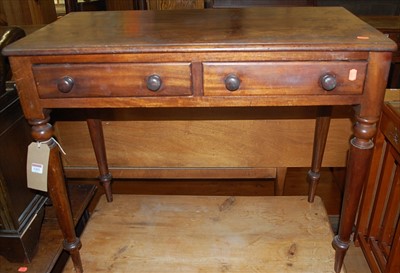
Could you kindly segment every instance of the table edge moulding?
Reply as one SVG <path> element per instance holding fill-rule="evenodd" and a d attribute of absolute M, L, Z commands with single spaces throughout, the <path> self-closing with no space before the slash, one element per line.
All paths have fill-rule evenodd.
<path fill-rule="evenodd" d="M 58 149 L 53 139 L 53 128 L 49 122 L 51 109 L 60 108 L 88 108 L 87 122 L 100 172 L 100 180 L 105 187 L 108 201 L 112 202 L 111 183 L 112 177 L 109 173 L 101 121 L 96 114 L 102 108 L 133 108 L 164 107 L 183 108 L 297 106 L 318 106 L 312 163 L 308 178 L 310 185 L 309 202 L 313 202 L 330 121 L 331 105 L 354 105 L 356 121 L 348 158 L 346 183 L 339 232 L 333 239 L 333 246 L 336 251 L 334 271 L 340 272 L 345 254 L 348 248 L 362 187 L 368 173 L 374 136 L 382 105 L 392 54 L 397 45 L 384 35 L 341 7 L 275 7 L 268 8 L 156 11 L 120 11 L 71 13 L 5 48 L 2 53 L 9 56 L 25 117 L 32 126 L 32 136 L 36 141 L 47 142 L 50 147 L 48 182 L 49 193 L 55 207 L 64 238 L 64 248 L 70 252 L 76 271 L 83 272 L 79 251 L 81 244 L 75 233 Z"/>

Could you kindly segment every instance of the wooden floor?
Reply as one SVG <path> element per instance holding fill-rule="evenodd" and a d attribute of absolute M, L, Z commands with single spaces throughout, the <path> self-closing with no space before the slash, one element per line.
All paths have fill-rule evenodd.
<path fill-rule="evenodd" d="M 165 181 L 149 180 L 143 181 L 135 180 L 133 181 L 116 181 L 113 185 L 113 192 L 118 193 L 153 194 L 174 195 L 178 194 L 185 195 L 205 195 L 240 196 L 264 196 L 273 195 L 273 181 L 259 180 L 251 181 L 233 180 L 205 180 L 189 181 L 175 180 Z M 326 168 L 322 170 L 320 183 L 318 187 L 317 193 L 321 198 L 331 219 L 337 219 L 340 212 L 341 197 L 340 188 L 334 178 L 330 169 Z M 301 168 L 294 168 L 288 170 L 284 195 L 290 196 L 307 195 L 308 187 L 306 180 L 307 169 Z M 347 273 L 370 273 L 369 268 L 363 256 L 362 251 L 358 248 L 351 246 L 345 262 L 346 264 Z M 97 200 L 101 197 L 102 191 L 98 190 Z M 85 181 L 70 181 L 70 183 L 81 183 Z M 96 199 L 93 203 L 92 210 L 96 207 Z"/>
<path fill-rule="evenodd" d="M 184 195 L 205 195 L 234 196 L 264 196 L 273 195 L 273 180 L 253 180 L 249 181 L 237 180 L 200 180 L 194 181 L 172 180 L 168 181 L 148 180 L 135 180 L 133 181 L 116 181 L 113 185 L 113 191 L 116 193 L 124 192 L 133 194 Z M 337 219 L 340 209 L 341 198 L 338 184 L 333 179 L 332 172 L 328 169 L 323 169 L 321 175 L 321 180 L 318 188 L 317 193 L 321 198 L 331 219 Z M 41 244 L 37 247 L 42 250 L 32 264 L 24 264 L 10 263 L 0 256 L 0 272 L 4 273 L 19 272 L 18 269 L 26 267 L 29 273 L 39 273 L 48 272 L 43 269 L 49 267 L 48 261 L 54 262 L 52 257 L 48 258 L 45 254 L 51 252 L 50 248 L 54 246 L 59 249 L 61 240 L 59 236 L 55 236 L 56 240 L 53 240 L 47 243 L 53 242 L 50 247 Z M 288 169 L 284 194 L 290 196 L 303 195 L 307 194 L 308 186 L 306 180 L 307 169 L 302 168 Z M 360 249 L 351 246 L 345 261 L 346 265 L 347 273 L 371 273 Z M 96 208 L 98 200 L 102 197 L 101 186 L 88 209 L 91 213 Z M 54 228 L 50 232 L 59 232 L 54 215 L 46 213 L 47 222 L 54 223 Z M 70 185 L 92 184 L 98 182 L 91 180 L 69 180 Z M 44 230 L 40 237 L 49 238 L 50 234 L 48 231 Z M 58 268 L 51 273 L 60 273 Z M 84 241 L 82 252 L 86 249 Z"/>
<path fill-rule="evenodd" d="M 333 235 L 324 205 L 318 196 L 314 203 L 309 203 L 306 196 L 280 196 L 256 197 L 164 195 L 114 195 L 114 203 L 109 203 L 102 197 L 81 239 L 84 246 L 81 253 L 84 266 L 88 272 L 139 272 L 144 273 L 163 272 L 167 273 L 214 272 L 315 273 L 334 273 L 334 251 L 331 245 Z M 74 272 L 71 261 L 63 272 Z"/>

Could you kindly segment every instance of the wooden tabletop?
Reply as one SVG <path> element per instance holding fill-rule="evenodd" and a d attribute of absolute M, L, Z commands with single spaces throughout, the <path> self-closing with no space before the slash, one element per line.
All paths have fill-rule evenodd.
<path fill-rule="evenodd" d="M 51 24 L 8 47 L 3 53 L 7 55 L 36 55 L 110 53 L 160 52 L 226 51 L 283 50 L 292 50 L 377 51 L 394 51 L 396 47 L 395 43 L 367 24 L 343 8 L 339 7 L 274 7 L 272 8 L 183 10 L 161 11 L 122 11 L 88 12 L 71 13 Z"/>

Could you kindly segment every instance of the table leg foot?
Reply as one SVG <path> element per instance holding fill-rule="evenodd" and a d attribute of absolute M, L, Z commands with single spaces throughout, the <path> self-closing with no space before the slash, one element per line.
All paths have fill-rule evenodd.
<path fill-rule="evenodd" d="M 70 253 L 70 256 L 73 262 L 75 271 L 77 273 L 81 273 L 83 272 L 83 268 L 79 250 L 81 250 L 80 249 L 82 245 L 80 240 L 77 236 L 75 239 L 75 241 L 71 242 L 66 242 L 68 241 L 64 240 L 63 245 L 64 249 Z"/>
<path fill-rule="evenodd" d="M 99 179 L 102 184 L 103 185 L 106 196 L 108 202 L 112 202 L 113 201 L 112 190 L 111 191 L 112 176 L 110 173 L 99 176 Z"/>
<path fill-rule="evenodd" d="M 308 198 L 308 202 L 313 202 L 315 196 L 318 183 L 320 179 L 320 172 L 314 172 L 313 170 L 309 170 L 307 175 L 307 179 L 309 184 Z"/>
<path fill-rule="evenodd" d="M 349 247 L 349 243 L 348 242 L 344 242 L 340 239 L 338 235 L 336 235 L 333 240 L 332 243 L 332 245 L 335 250 L 335 260 L 334 269 L 336 273 L 340 273 L 340 272 L 342 268 L 345 256 Z"/>

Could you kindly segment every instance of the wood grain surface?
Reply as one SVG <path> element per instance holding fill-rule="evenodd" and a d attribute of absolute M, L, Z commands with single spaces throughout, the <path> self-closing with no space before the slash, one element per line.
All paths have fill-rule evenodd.
<path fill-rule="evenodd" d="M 308 203 L 306 197 L 272 197 L 172 196 L 114 195 L 114 202 L 110 205 L 102 197 L 82 237 L 83 248 L 82 259 L 87 272 L 254 272 L 284 273 L 289 272 L 333 272 L 334 251 L 331 245 L 332 233 L 325 209 L 319 197 L 313 204 Z M 64 272 L 73 272 L 70 262 Z"/>

